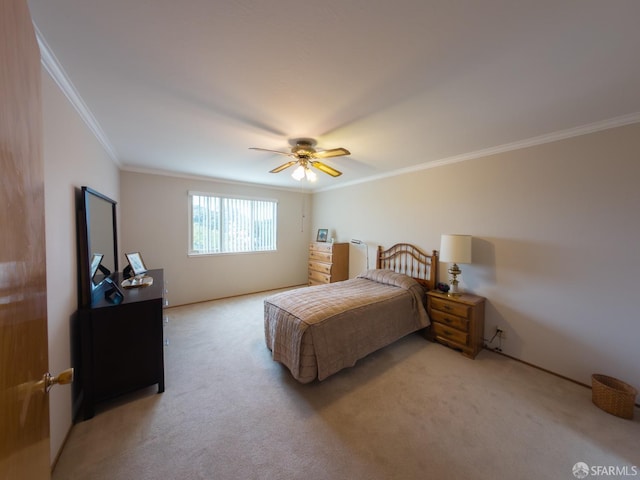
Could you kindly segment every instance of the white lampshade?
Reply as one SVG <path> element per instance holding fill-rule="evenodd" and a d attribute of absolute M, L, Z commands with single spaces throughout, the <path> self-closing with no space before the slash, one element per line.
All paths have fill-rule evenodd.
<path fill-rule="evenodd" d="M 472 255 L 471 241 L 472 237 L 469 235 L 441 234 L 440 256 L 440 261 L 444 262 L 466 264 L 471 263 Z"/>

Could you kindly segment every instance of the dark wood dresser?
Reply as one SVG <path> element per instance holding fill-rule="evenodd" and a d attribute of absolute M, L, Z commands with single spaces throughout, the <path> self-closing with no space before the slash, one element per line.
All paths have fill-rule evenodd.
<path fill-rule="evenodd" d="M 164 277 L 162 269 L 147 272 L 153 279 L 153 285 L 138 288 L 122 289 L 123 297 L 119 304 L 105 299 L 104 292 L 110 285 L 102 285 L 95 290 L 90 307 L 79 309 L 74 330 L 76 380 L 74 406 L 79 419 L 88 419 L 94 417 L 96 404 L 157 383 L 159 394 L 165 390 L 164 376 L 163 307 Z M 119 286 L 123 280 L 122 273 L 112 275 L 113 282 Z"/>

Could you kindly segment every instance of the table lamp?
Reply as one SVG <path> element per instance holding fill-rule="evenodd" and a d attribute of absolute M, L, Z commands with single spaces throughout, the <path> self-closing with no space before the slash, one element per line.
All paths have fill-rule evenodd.
<path fill-rule="evenodd" d="M 440 257 L 440 261 L 444 262 L 453 263 L 447 271 L 452 277 L 450 285 L 449 295 L 455 296 L 461 294 L 458 288 L 458 284 L 457 275 L 461 275 L 461 270 L 458 265 L 458 263 L 464 264 L 471 263 L 472 254 L 471 242 L 472 236 L 468 235 L 448 234 L 441 235 Z"/>

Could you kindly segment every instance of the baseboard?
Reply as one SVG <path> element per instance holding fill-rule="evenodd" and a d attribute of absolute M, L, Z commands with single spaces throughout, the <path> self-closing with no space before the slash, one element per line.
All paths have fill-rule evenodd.
<path fill-rule="evenodd" d="M 563 379 L 592 390 L 592 386 L 578 381 L 560 374 L 547 369 L 525 361 L 518 358 L 490 348 L 486 347 L 484 349 L 495 354 L 503 356 L 536 369 Z M 640 409 L 640 404 L 638 403 L 633 404 Z"/>
<path fill-rule="evenodd" d="M 52 475 L 54 471 L 62 453 L 66 445 L 69 438 L 74 425 L 74 423 L 72 423 L 66 434 L 54 459 L 50 466 L 50 471 Z"/>
<path fill-rule="evenodd" d="M 224 300 L 263 293 L 274 291 L 291 289 L 296 288 L 300 288 L 308 286 L 307 282 L 304 284 L 294 285 L 267 289 L 254 292 L 242 293 L 208 299 L 180 304 L 172 305 L 164 308 L 169 309 L 178 307 L 196 305 L 198 304 L 211 302 L 213 301 Z"/>

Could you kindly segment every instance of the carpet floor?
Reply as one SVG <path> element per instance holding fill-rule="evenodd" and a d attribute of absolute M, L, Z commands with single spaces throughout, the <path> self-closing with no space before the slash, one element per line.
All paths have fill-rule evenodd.
<path fill-rule="evenodd" d="M 640 476 L 640 413 L 636 407 L 635 420 L 625 420 L 603 412 L 592 403 L 590 389 L 486 350 L 473 360 L 413 333 L 324 381 L 305 385 L 295 382 L 286 368 L 272 360 L 263 340 L 263 293 L 167 309 L 169 321 L 165 328 L 169 344 L 165 350 L 166 392 L 157 395 L 155 386 L 101 406 L 93 419 L 74 425 L 52 476 L 53 480 L 128 480 L 325 479 L 571 479 L 574 465 L 582 461 L 591 468 L 610 467 Z"/>

